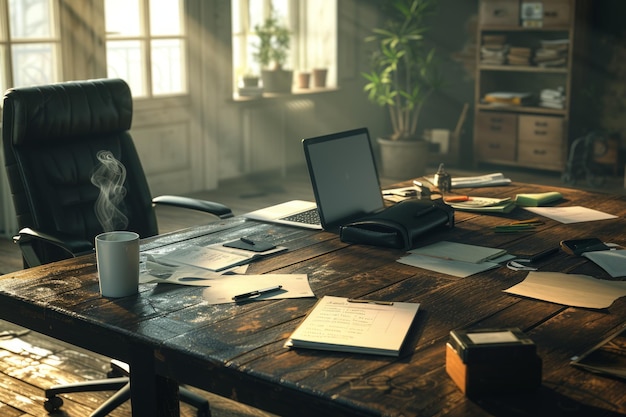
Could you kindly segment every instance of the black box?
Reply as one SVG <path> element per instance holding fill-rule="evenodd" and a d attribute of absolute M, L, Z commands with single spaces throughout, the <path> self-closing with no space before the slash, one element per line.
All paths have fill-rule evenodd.
<path fill-rule="evenodd" d="M 446 347 L 446 371 L 461 390 L 468 396 L 503 393 L 512 393 L 536 389 L 540 386 L 542 365 L 541 360 L 536 353 L 536 345 L 522 332 L 516 328 L 499 329 L 457 330 L 451 332 L 449 341 Z"/>

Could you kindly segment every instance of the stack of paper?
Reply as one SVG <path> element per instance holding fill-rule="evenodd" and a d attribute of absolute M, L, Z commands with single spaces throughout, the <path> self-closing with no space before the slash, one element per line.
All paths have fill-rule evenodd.
<path fill-rule="evenodd" d="M 516 207 L 515 202 L 510 198 L 500 198 L 502 199 L 483 197 L 470 197 L 465 201 L 453 202 L 447 203 L 455 209 L 466 211 L 481 212 L 491 212 L 508 213 Z"/>
<path fill-rule="evenodd" d="M 457 177 L 453 176 L 451 180 L 451 188 L 470 188 L 481 187 L 510 185 L 511 181 L 510 179 L 505 177 L 502 173 L 493 173 L 479 176 L 463 177 Z M 434 184 L 434 177 L 430 176 L 427 180 Z"/>
<path fill-rule="evenodd" d="M 315 306 L 285 344 L 285 347 L 298 347 L 315 349 L 374 354 L 393 356 L 398 356 L 407 334 L 419 307 L 418 303 L 353 300 L 340 297 L 324 296 Z"/>
<path fill-rule="evenodd" d="M 533 97 L 532 93 L 526 92 L 489 92 L 484 97 L 482 102 L 495 105 L 528 105 L 532 103 Z"/>
<path fill-rule="evenodd" d="M 446 241 L 442 241 L 437 243 L 409 251 L 409 254 L 399 259 L 398 262 L 408 265 L 414 266 L 459 277 L 465 277 L 501 266 L 497 263 L 514 257 L 507 254 L 507 250 Z M 497 259 L 498 262 L 490 262 Z"/>

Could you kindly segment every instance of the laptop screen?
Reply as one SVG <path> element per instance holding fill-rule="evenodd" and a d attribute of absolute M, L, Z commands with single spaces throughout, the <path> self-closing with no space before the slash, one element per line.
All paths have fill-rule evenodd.
<path fill-rule="evenodd" d="M 304 151 L 320 217 L 324 229 L 333 229 L 346 222 L 379 210 L 385 206 L 383 199 L 369 135 L 367 127 L 303 140 Z"/>

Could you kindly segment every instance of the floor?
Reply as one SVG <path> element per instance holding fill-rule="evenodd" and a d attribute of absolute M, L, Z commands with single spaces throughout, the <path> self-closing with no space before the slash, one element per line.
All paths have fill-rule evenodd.
<path fill-rule="evenodd" d="M 87 415 L 110 394 L 103 393 L 77 394 L 67 397 L 61 413 L 49 414 L 42 407 L 43 388 L 60 381 L 73 381 L 104 377 L 108 366 L 108 359 L 0 320 L 0 414 L 4 417 L 56 416 L 75 417 Z M 219 188 L 211 191 L 195 193 L 190 196 L 221 202 L 231 207 L 236 215 L 262 207 L 292 199 L 314 199 L 305 169 L 293 169 L 285 176 L 268 174 L 223 181 Z M 576 184 L 564 184 L 560 174 L 527 170 L 486 167 L 481 171 L 449 170 L 452 176 L 471 176 L 501 171 L 513 181 L 593 189 L 609 193 L 625 193 L 623 176 L 608 176 L 602 185 L 588 184 L 585 177 Z M 156 208 L 161 232 L 167 232 L 207 221 L 206 216 L 198 213 L 188 213 L 184 215 L 172 208 Z M 209 399 L 213 417 L 258 416 L 268 416 L 263 412 L 208 393 L 201 393 Z M 18 248 L 9 240 L 0 238 L 0 273 L 5 274 L 22 268 Z M 128 402 L 124 407 L 115 411 L 111 416 L 130 416 Z M 181 409 L 183 416 L 194 416 L 193 411 L 187 405 Z M 394 181 L 382 178 L 381 184 L 384 188 Z"/>

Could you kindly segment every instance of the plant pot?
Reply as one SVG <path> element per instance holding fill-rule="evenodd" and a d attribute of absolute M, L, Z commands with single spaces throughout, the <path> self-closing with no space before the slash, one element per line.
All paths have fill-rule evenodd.
<path fill-rule="evenodd" d="M 297 84 L 298 88 L 305 89 L 309 88 L 310 84 L 311 73 L 309 72 L 299 72 L 298 75 L 298 80 Z"/>
<path fill-rule="evenodd" d="M 244 76 L 243 79 L 243 83 L 244 87 L 257 87 L 259 83 L 259 77 L 257 76 Z"/>
<path fill-rule="evenodd" d="M 428 142 L 424 141 L 395 141 L 383 138 L 377 138 L 380 149 L 382 172 L 384 177 L 391 179 L 407 180 L 423 176 L 425 173 L 428 160 Z"/>
<path fill-rule="evenodd" d="M 278 69 L 276 70 L 262 70 L 262 79 L 264 92 L 269 93 L 290 93 L 292 88 L 293 80 L 293 71 L 289 70 Z"/>
<path fill-rule="evenodd" d="M 325 68 L 316 68 L 318 69 L 313 69 L 313 86 L 316 87 L 324 87 L 326 86 L 326 82 L 327 74 L 328 70 Z"/>

